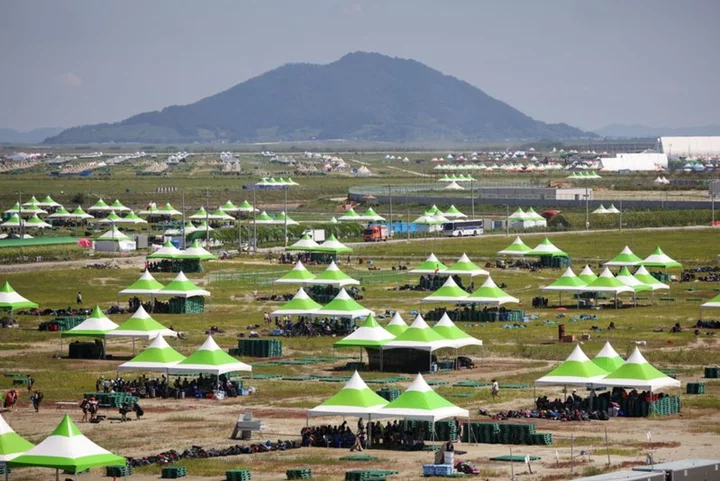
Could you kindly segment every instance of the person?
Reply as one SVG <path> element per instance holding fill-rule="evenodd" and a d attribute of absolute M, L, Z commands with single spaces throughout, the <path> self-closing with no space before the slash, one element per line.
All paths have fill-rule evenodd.
<path fill-rule="evenodd" d="M 255 289 L 253 291 L 253 297 L 255 301 L 257 301 L 258 295 L 258 291 L 259 290 Z"/>
<path fill-rule="evenodd" d="M 39 410 L 40 404 L 43 398 L 43 394 L 42 391 L 37 390 L 39 391 L 33 391 L 33 393 L 31 396 L 31 401 L 35 410 L 36 414 Z"/>
<path fill-rule="evenodd" d="M 32 391 L 32 388 L 35 382 L 31 375 L 29 373 L 27 376 L 27 383 L 28 391 Z"/>
<path fill-rule="evenodd" d="M 98 411 L 99 403 L 96 399 L 95 397 L 91 397 L 88 403 L 88 411 L 90 416 L 90 420 L 91 422 L 96 418 Z"/>
<path fill-rule="evenodd" d="M 456 431 L 457 442 L 461 442 L 463 431 L 463 426 L 461 422 L 459 421 L 457 417 L 455 417 L 454 420 Z"/>
<path fill-rule="evenodd" d="M 499 396 L 499 384 L 497 380 L 496 379 L 492 379 L 491 392 L 492 397 L 495 398 Z"/>
<path fill-rule="evenodd" d="M 132 409 L 129 404 L 130 403 L 126 402 L 120 406 L 119 411 L 119 412 L 121 416 L 121 422 L 125 422 L 129 420 L 128 419 L 127 415 Z"/>
<path fill-rule="evenodd" d="M 134 406 L 133 407 L 133 411 L 134 411 L 136 415 L 136 419 L 139 420 L 140 417 L 144 415 L 144 411 L 140 404 L 136 402 Z"/>
<path fill-rule="evenodd" d="M 88 420 L 89 404 L 89 400 L 87 396 L 84 396 L 84 397 L 80 404 L 80 407 L 83 413 L 83 416 L 81 422 L 87 422 Z"/>
<path fill-rule="evenodd" d="M 80 305 L 83 304 L 82 292 L 78 291 L 76 297 L 76 304 Z"/>

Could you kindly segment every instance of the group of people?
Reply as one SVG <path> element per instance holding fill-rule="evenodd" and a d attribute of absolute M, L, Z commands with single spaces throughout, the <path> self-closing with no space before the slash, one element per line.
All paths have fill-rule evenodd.
<path fill-rule="evenodd" d="M 25 384 L 27 385 L 27 390 L 29 394 L 29 398 L 35 411 L 39 413 L 40 405 L 44 397 L 43 391 L 34 388 L 35 382 L 34 378 L 28 374 L 25 380 Z M 18 402 L 20 398 L 20 391 L 14 388 L 7 391 L 3 399 L 3 408 L 6 410 L 12 411 L 16 410 Z"/>
<path fill-rule="evenodd" d="M 349 334 L 355 327 L 354 323 L 346 319 L 317 318 L 313 318 L 306 316 L 299 317 L 294 323 L 289 316 L 274 316 L 274 329 L 270 334 L 274 336 L 297 337 L 338 336 L 343 336 Z M 266 326 L 270 324 L 268 322 L 270 316 L 266 314 L 265 319 Z"/>

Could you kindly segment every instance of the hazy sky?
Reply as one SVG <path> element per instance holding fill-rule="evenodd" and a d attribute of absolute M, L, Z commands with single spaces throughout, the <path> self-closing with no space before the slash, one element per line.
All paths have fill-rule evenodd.
<path fill-rule="evenodd" d="M 538 119 L 594 128 L 613 123 L 636 123 L 667 127 L 720 124 L 720 0 L 493 1 L 357 0 L 218 1 L 148 0 L 99 1 L 95 0 L 0 0 L 0 126 L 22 129 L 117 121 L 139 112 L 197 100 L 288 62 L 328 63 L 351 51 L 364 50 L 413 59 L 466 81 Z"/>

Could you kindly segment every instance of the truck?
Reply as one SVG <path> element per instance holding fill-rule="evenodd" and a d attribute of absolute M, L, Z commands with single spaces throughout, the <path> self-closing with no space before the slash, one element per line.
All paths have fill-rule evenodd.
<path fill-rule="evenodd" d="M 366 242 L 372 242 L 387 241 L 389 237 L 388 227 L 384 225 L 369 225 L 363 232 L 363 240 Z"/>

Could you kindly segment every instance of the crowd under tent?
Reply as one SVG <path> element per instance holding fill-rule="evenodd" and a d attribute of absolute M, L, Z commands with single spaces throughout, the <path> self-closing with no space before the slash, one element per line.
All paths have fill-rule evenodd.
<path fill-rule="evenodd" d="M 364 318 L 374 313 L 374 312 L 362 306 L 349 295 L 343 287 L 334 299 L 324 306 L 317 310 L 309 314 L 314 317 L 331 317 L 355 319 L 358 318 Z"/>
<path fill-rule="evenodd" d="M 301 261 L 297 261 L 294 267 L 287 273 L 272 283 L 277 284 L 307 284 L 311 280 L 315 278 L 315 275 L 304 266 Z"/>
<path fill-rule="evenodd" d="M 408 329 L 408 326 L 402 318 L 400 314 L 396 311 L 390 321 L 385 328 L 387 331 L 396 337 L 403 333 L 404 331 Z"/>
<path fill-rule="evenodd" d="M 321 273 L 317 275 L 312 279 L 308 281 L 308 284 L 317 285 L 329 285 L 335 287 L 341 287 L 353 285 L 360 285 L 360 282 L 341 271 L 334 261 L 331 261 L 328 267 Z"/>
<path fill-rule="evenodd" d="M 525 244 L 518 235 L 510 245 L 496 253 L 500 256 L 523 257 L 527 252 L 531 251 L 531 248 Z"/>
<path fill-rule="evenodd" d="M 317 406 L 307 411 L 307 417 L 320 416 L 350 416 L 370 419 L 373 413 L 377 412 L 381 408 L 388 404 L 388 401 L 377 394 L 371 389 L 366 384 L 357 371 L 355 371 L 349 380 L 340 391 Z"/>
<path fill-rule="evenodd" d="M 446 211 L 442 213 L 443 216 L 448 219 L 454 219 L 467 218 L 468 216 L 459 210 L 453 205 L 451 205 Z"/>
<path fill-rule="evenodd" d="M 155 294 L 165 286 L 155 279 L 150 272 L 146 269 L 140 278 L 132 284 L 118 293 L 121 295 L 147 295 L 151 296 Z"/>
<path fill-rule="evenodd" d="M 436 256 L 432 252 L 427 259 L 421 264 L 415 268 L 408 271 L 412 274 L 438 274 L 446 270 L 447 266 L 440 262 Z"/>
<path fill-rule="evenodd" d="M 645 267 L 641 265 L 634 274 L 635 278 L 651 287 L 653 291 L 658 290 L 669 290 L 670 286 L 661 282 L 649 273 Z"/>
<path fill-rule="evenodd" d="M 559 295 L 559 304 L 562 305 L 562 293 L 567 292 L 572 294 L 576 294 L 582 291 L 582 289 L 588 284 L 584 280 L 577 276 L 569 266 L 560 278 L 559 278 L 551 284 L 541 289 L 543 293 L 553 293 L 557 292 Z"/>
<path fill-rule="evenodd" d="M 33 448 L 34 445 L 17 434 L 7 423 L 0 414 L 0 463 L 5 463 L 23 454 Z"/>
<path fill-rule="evenodd" d="M 592 360 L 599 367 L 611 374 L 626 362 L 615 350 L 608 340 L 603 347 Z"/>
<path fill-rule="evenodd" d="M 11 323 L 13 320 L 13 315 L 14 311 L 22 309 L 30 309 L 39 308 L 38 304 L 25 298 L 16 292 L 11 286 L 7 280 L 0 288 L 0 310 L 10 310 Z"/>
<path fill-rule="evenodd" d="M 488 271 L 481 268 L 472 262 L 464 252 L 456 262 L 443 271 L 443 275 L 466 275 L 473 277 L 480 275 L 489 275 Z"/>
<path fill-rule="evenodd" d="M 168 374 L 169 369 L 185 359 L 186 357 L 171 347 L 167 342 L 162 335 L 157 335 L 148 347 L 130 360 L 118 366 L 117 371 L 122 372 L 132 370 L 150 372 L 163 372 Z"/>
<path fill-rule="evenodd" d="M 321 308 L 322 306 L 309 297 L 302 287 L 300 287 L 294 297 L 283 305 L 278 309 L 271 312 L 271 316 L 306 316 L 311 314 Z"/>
<path fill-rule="evenodd" d="M 520 302 L 518 298 L 511 296 L 505 292 L 495 284 L 495 283 L 490 276 L 481 286 L 481 287 L 464 299 L 462 302 L 465 303 L 479 304 L 495 306 L 499 306 L 510 303 L 514 303 L 519 304 Z"/>
<path fill-rule="evenodd" d="M 659 246 L 658 246 L 652 254 L 642 260 L 641 265 L 646 267 L 667 269 L 674 268 L 681 268 L 682 264 L 674 260 L 668 256 L 663 252 Z"/>
<path fill-rule="evenodd" d="M 593 272 L 589 265 L 585 265 L 585 266 L 578 276 L 581 280 L 582 280 L 587 284 L 591 283 L 592 282 L 597 279 L 597 275 Z"/>
<path fill-rule="evenodd" d="M 600 293 L 613 295 L 615 308 L 618 308 L 618 295 L 624 293 L 630 292 L 634 293 L 635 292 L 633 288 L 623 283 L 614 276 L 607 266 L 594 282 L 588 283 L 585 287 L 581 289 L 580 293 L 591 293 L 595 294 Z"/>
<path fill-rule="evenodd" d="M 304 233 L 298 241 L 285 249 L 288 251 L 316 252 L 319 252 L 320 245 L 311 238 L 310 234 Z"/>
<path fill-rule="evenodd" d="M 597 383 L 598 386 L 631 388 L 639 390 L 647 390 L 652 392 L 662 388 L 675 387 L 681 387 L 681 382 L 668 376 L 651 365 L 644 357 L 637 346 L 625 362 L 625 363 Z"/>
<path fill-rule="evenodd" d="M 406 420 L 412 420 L 434 422 L 444 419 L 458 417 L 469 418 L 469 411 L 455 405 L 438 394 L 427 383 L 419 373 L 416 378 L 400 396 L 372 415 L 373 419 L 382 418 L 400 418 Z"/>
<path fill-rule="evenodd" d="M 56 473 L 56 480 L 59 481 L 61 470 L 66 473 L 75 474 L 94 467 L 126 465 L 127 461 L 124 457 L 118 456 L 99 446 L 83 435 L 67 413 L 60 423 L 50 435 L 38 444 L 24 453 L 7 462 L 8 466 L 12 468 L 33 467 L 39 467 L 55 469 Z"/>
<path fill-rule="evenodd" d="M 456 303 L 465 301 L 469 294 L 463 289 L 458 286 L 453 277 L 449 276 L 441 287 L 428 296 L 422 299 L 422 303 Z"/>
<path fill-rule="evenodd" d="M 642 259 L 633 253 L 631 249 L 626 245 L 620 253 L 612 259 L 604 264 L 607 267 L 617 267 L 634 266 L 639 265 L 642 261 Z"/>
<path fill-rule="evenodd" d="M 174 375 L 184 375 L 200 373 L 218 376 L 231 372 L 251 372 L 253 368 L 249 365 L 239 361 L 220 348 L 214 340 L 212 335 L 208 335 L 205 341 L 198 350 L 177 364 L 169 368 L 168 373 Z"/>
<path fill-rule="evenodd" d="M 446 313 L 444 313 L 440 320 L 431 328 L 443 337 L 451 341 L 455 349 L 458 349 L 469 346 L 483 346 L 483 341 L 471 336 L 456 326 Z"/>

